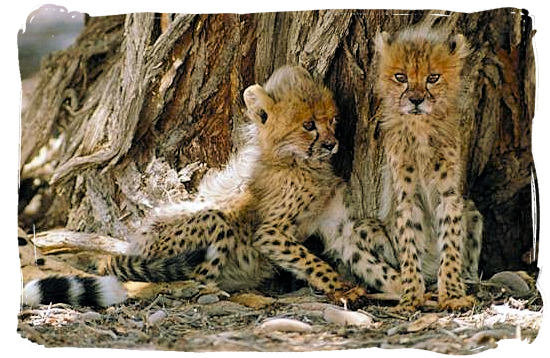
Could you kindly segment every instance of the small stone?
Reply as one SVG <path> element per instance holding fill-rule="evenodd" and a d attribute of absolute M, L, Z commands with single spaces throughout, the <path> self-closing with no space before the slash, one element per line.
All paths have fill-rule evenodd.
<path fill-rule="evenodd" d="M 530 288 L 528 284 L 521 275 L 515 272 L 511 271 L 502 271 L 492 276 L 488 281 L 489 282 L 500 285 L 506 288 L 514 294 L 525 294 L 530 292 Z"/>
<path fill-rule="evenodd" d="M 99 313 L 94 311 L 86 311 L 88 312 L 84 312 L 79 315 L 80 319 L 85 322 L 94 321 L 102 319 L 103 316 Z"/>
<path fill-rule="evenodd" d="M 151 325 L 155 325 L 159 323 L 167 317 L 167 313 L 166 312 L 162 310 L 158 310 L 148 316 L 147 321 L 148 325 L 153 326 Z"/>
<path fill-rule="evenodd" d="M 261 331 L 266 332 L 282 331 L 285 332 L 310 332 L 312 329 L 311 325 L 294 319 L 282 318 L 274 318 L 263 322 L 259 327 Z"/>
<path fill-rule="evenodd" d="M 219 301 L 219 297 L 217 295 L 213 294 L 208 294 L 206 295 L 200 296 L 197 301 L 197 303 L 202 304 L 210 304 L 215 303 Z"/>
<path fill-rule="evenodd" d="M 362 313 L 353 311 L 348 311 L 340 309 L 330 307 L 325 310 L 323 316 L 326 321 L 333 323 L 344 325 L 351 325 L 364 326 L 371 325 L 373 322 L 372 318 Z"/>

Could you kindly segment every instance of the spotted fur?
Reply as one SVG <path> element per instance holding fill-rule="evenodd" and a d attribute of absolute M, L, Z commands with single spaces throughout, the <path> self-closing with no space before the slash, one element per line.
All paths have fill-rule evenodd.
<path fill-rule="evenodd" d="M 469 51 L 467 42 L 462 35 L 449 35 L 425 28 L 407 29 L 395 35 L 383 33 L 378 36 L 376 42 L 379 68 L 376 92 L 381 101 L 380 111 L 381 125 L 386 163 L 384 177 L 387 186 L 382 196 L 381 218 L 386 222 L 399 263 L 401 290 L 400 307 L 413 308 L 423 304 L 427 281 L 437 280 L 439 306 L 444 309 L 458 309 L 471 307 L 475 300 L 465 292 L 464 277 L 477 274 L 477 264 L 479 257 L 482 219 L 472 202 L 464 202 L 462 190 L 464 177 L 462 165 L 460 116 L 458 107 L 462 89 L 461 71 Z"/>
<path fill-rule="evenodd" d="M 103 273 L 113 275 L 122 280 L 163 281 L 193 279 L 205 284 L 214 284 L 226 291 L 257 287 L 262 281 L 272 278 L 276 270 L 283 269 L 308 282 L 310 286 L 324 293 L 337 303 L 344 299 L 351 308 L 362 303 L 365 292 L 362 288 L 349 286 L 330 265 L 310 252 L 303 244 L 307 236 L 320 231 L 321 222 L 342 182 L 333 173 L 329 158 L 338 150 L 338 142 L 334 136 L 336 108 L 330 91 L 316 82 L 303 68 L 286 66 L 276 71 L 264 86 L 254 85 L 245 90 L 244 95 L 248 117 L 252 120 L 249 143 L 229 164 L 226 169 L 207 176 L 200 186 L 197 199 L 160 208 L 134 236 L 132 249 L 125 255 L 111 257 L 102 268 Z M 197 260 L 188 253 L 203 250 L 202 258 Z"/>

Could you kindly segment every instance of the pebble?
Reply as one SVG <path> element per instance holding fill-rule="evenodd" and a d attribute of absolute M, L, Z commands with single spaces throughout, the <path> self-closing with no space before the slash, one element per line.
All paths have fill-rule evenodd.
<path fill-rule="evenodd" d="M 275 318 L 263 322 L 260 326 L 260 330 L 264 332 L 272 332 L 276 331 L 291 332 L 309 332 L 312 330 L 312 326 L 308 324 L 294 319 L 282 318 Z"/>
<path fill-rule="evenodd" d="M 99 320 L 103 317 L 100 313 L 93 311 L 86 311 L 88 312 L 84 312 L 79 315 L 81 320 L 85 322 Z"/>
<path fill-rule="evenodd" d="M 333 323 L 344 325 L 353 325 L 362 326 L 371 325 L 373 322 L 372 318 L 362 313 L 353 311 L 348 311 L 340 309 L 330 307 L 325 309 L 323 316 L 326 321 Z"/>
<path fill-rule="evenodd" d="M 494 275 L 488 280 L 489 282 L 499 284 L 506 287 L 515 294 L 525 294 L 530 292 L 529 285 L 525 281 L 518 273 L 510 271 L 502 271 Z"/>
<path fill-rule="evenodd" d="M 147 321 L 148 325 L 156 325 L 167 317 L 167 313 L 165 311 L 161 310 L 158 310 L 148 316 Z"/>
<path fill-rule="evenodd" d="M 206 294 L 208 295 L 204 295 L 198 298 L 197 303 L 202 304 L 210 304 L 215 303 L 219 301 L 219 297 L 217 295 L 213 294 Z"/>

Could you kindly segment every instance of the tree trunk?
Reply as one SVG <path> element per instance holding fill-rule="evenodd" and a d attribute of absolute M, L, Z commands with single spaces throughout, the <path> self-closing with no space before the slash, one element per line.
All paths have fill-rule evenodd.
<path fill-rule="evenodd" d="M 239 145 L 238 127 L 244 121 L 242 91 L 251 84 L 264 82 L 276 67 L 289 63 L 302 65 L 334 91 L 340 113 L 337 134 L 342 146 L 334 162 L 336 172 L 351 183 L 352 193 L 348 201 L 356 216 L 375 216 L 380 190 L 380 169 L 382 158 L 377 120 L 374 116 L 378 102 L 373 93 L 376 74 L 373 39 L 378 29 L 394 32 L 419 22 L 426 22 L 464 34 L 471 44 L 473 51 L 465 71 L 469 96 L 463 109 L 465 184 L 465 193 L 474 200 L 485 219 L 484 240 L 481 267 L 485 276 L 503 269 L 528 268 L 522 254 L 533 248 L 532 187 L 534 168 L 531 153 L 531 122 L 534 112 L 535 70 L 531 38 L 534 33 L 526 10 L 498 9 L 472 14 L 437 11 L 336 10 L 250 14 L 191 15 L 142 13 L 107 17 L 89 18 L 82 34 L 72 47 L 53 54 L 43 62 L 37 87 L 22 119 L 20 223 L 27 227 L 34 223 L 38 231 L 60 226 L 71 230 L 95 233 L 123 238 L 136 227 L 152 207 L 163 202 L 187 199 L 206 168 L 221 166 Z M 36 189 L 37 177 L 42 184 Z"/>

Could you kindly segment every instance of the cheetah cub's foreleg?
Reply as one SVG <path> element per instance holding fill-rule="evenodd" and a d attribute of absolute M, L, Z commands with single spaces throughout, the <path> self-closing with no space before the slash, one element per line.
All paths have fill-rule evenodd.
<path fill-rule="evenodd" d="M 464 199 L 458 193 L 459 177 L 455 165 L 447 162 L 436 162 L 433 180 L 440 201 L 435 210 L 435 218 L 437 225 L 437 234 L 440 257 L 440 263 L 437 277 L 438 289 L 438 300 L 440 308 L 454 310 L 471 307 L 475 302 L 472 296 L 467 296 L 463 279 L 463 255 L 466 236 L 466 225 L 464 212 L 465 206 Z"/>
<path fill-rule="evenodd" d="M 426 239 L 424 229 L 422 226 L 422 211 L 414 195 L 418 184 L 418 176 L 414 164 L 406 161 L 405 154 L 402 156 L 395 155 L 398 159 L 391 165 L 393 181 L 393 190 L 396 195 L 395 226 L 394 230 L 396 230 L 395 239 L 397 246 L 397 254 L 400 264 L 402 291 L 400 306 L 407 310 L 411 310 L 424 303 L 425 284 L 421 269 L 421 262 L 420 258 L 424 249 Z"/>

